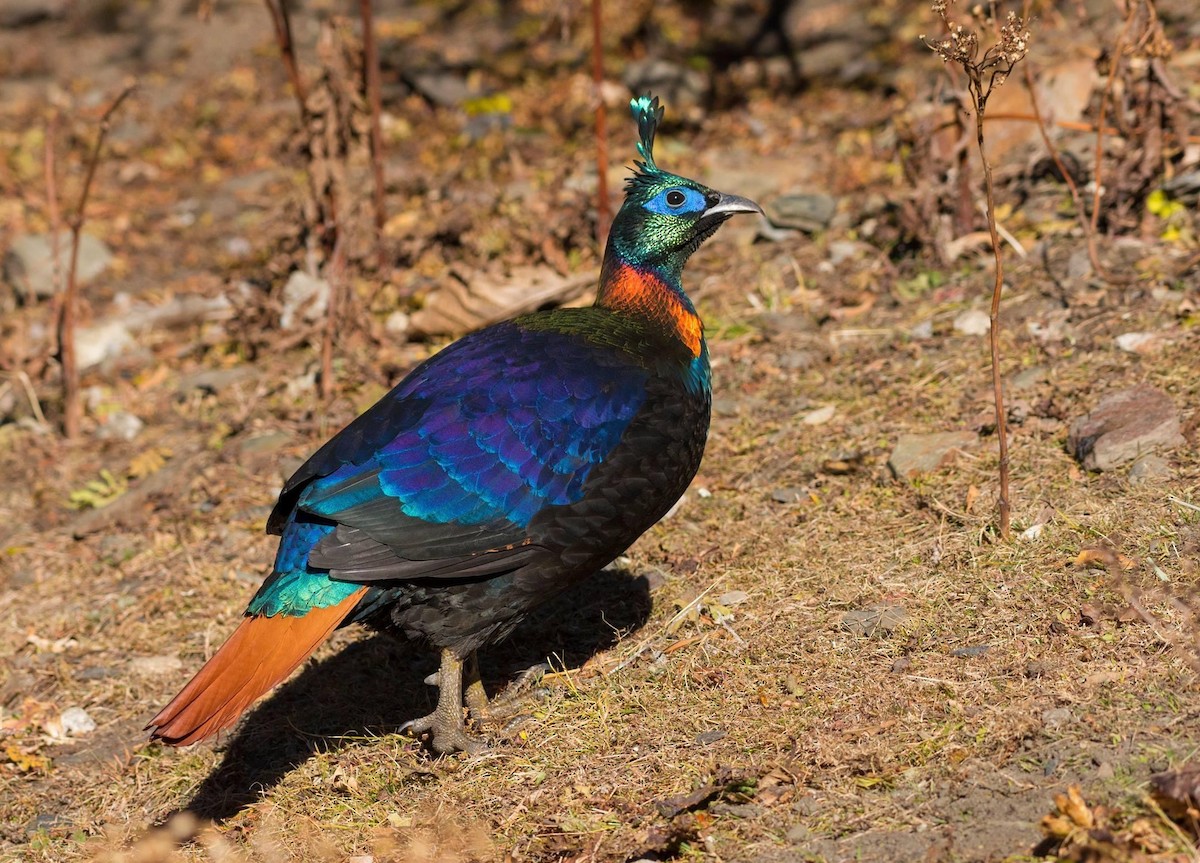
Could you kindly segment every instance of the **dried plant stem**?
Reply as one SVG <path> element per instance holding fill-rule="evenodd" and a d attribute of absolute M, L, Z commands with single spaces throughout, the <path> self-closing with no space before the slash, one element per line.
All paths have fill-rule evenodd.
<path fill-rule="evenodd" d="M 372 0 L 360 0 L 360 14 L 363 33 L 364 71 L 364 83 L 370 111 L 370 152 L 374 182 L 373 195 L 377 265 L 382 269 L 388 261 L 382 243 L 383 231 L 386 220 L 385 199 L 385 182 L 382 158 L 383 146 L 381 127 L 381 87 L 378 48 L 375 38 L 372 9 Z"/>
<path fill-rule="evenodd" d="M 1093 171 L 1093 196 L 1090 223 L 1092 233 L 1097 233 L 1103 188 L 1102 179 L 1105 127 L 1106 116 L 1116 79 L 1122 60 L 1128 32 L 1134 18 L 1133 5 L 1130 3 L 1129 12 L 1111 52 L 1111 65 L 1106 85 L 1101 97 L 1096 124 L 1097 132 Z"/>
<path fill-rule="evenodd" d="M 44 146 L 44 175 L 46 187 L 47 214 L 50 230 L 52 292 L 55 299 L 55 318 L 58 313 L 58 306 L 61 296 L 61 272 L 60 251 L 61 215 L 56 181 L 55 160 L 55 145 L 60 114 L 56 109 L 51 115 L 47 123 Z M 31 286 L 28 300 L 32 303 L 34 298 Z"/>
<path fill-rule="evenodd" d="M 994 191 L 992 168 L 986 156 L 983 119 L 988 95 L 972 84 L 970 88 L 975 100 L 976 138 L 985 180 L 986 212 L 995 265 L 994 280 L 989 318 L 990 322 L 989 339 L 991 358 L 991 369 L 999 453 L 999 494 L 998 507 L 1000 536 L 1006 540 L 1010 538 L 1010 478 L 1006 411 L 1004 406 L 1002 378 L 1000 370 L 999 315 L 1003 281 L 1003 267 L 1000 241 L 995 218 Z"/>
<path fill-rule="evenodd" d="M 603 79 L 602 0 L 591 0 L 592 26 L 592 69 L 594 90 L 597 184 L 597 241 L 603 248 L 611 218 L 611 208 L 607 180 L 608 165 L 607 146 L 606 112 L 603 96 Z"/>
<path fill-rule="evenodd" d="M 301 118 L 307 116 L 307 91 L 301 76 L 295 54 L 294 45 L 287 6 L 287 0 L 263 0 L 272 18 L 277 42 L 286 71 L 299 107 Z"/>
<path fill-rule="evenodd" d="M 1077 185 L 1062 160 L 1057 147 L 1053 143 L 1046 128 L 1039 104 L 1035 84 L 1030 67 L 1026 66 L 1024 70 L 1024 78 L 1039 132 L 1045 146 L 1050 156 L 1067 186 L 1073 201 L 1079 223 L 1085 237 L 1088 256 L 1094 271 L 1098 274 L 1104 274 L 1104 269 L 1100 262 L 1096 243 L 1095 232 L 1085 210 Z"/>
<path fill-rule="evenodd" d="M 342 232 L 338 230 L 328 269 L 325 274 L 329 287 L 329 296 L 321 348 L 320 396 L 323 400 L 327 401 L 333 398 L 335 381 L 333 370 L 334 344 L 340 309 L 347 282 L 345 252 Z"/>
<path fill-rule="evenodd" d="M 136 82 L 129 82 L 103 113 L 100 119 L 97 135 L 89 157 L 78 204 L 68 220 L 71 236 L 71 243 L 64 294 L 58 322 L 58 343 L 62 374 L 64 407 L 63 430 L 68 440 L 79 436 L 82 414 L 78 394 L 79 384 L 75 348 L 75 327 L 78 290 L 76 274 L 79 249 L 86 205 L 104 140 L 115 112 L 136 87 Z"/>

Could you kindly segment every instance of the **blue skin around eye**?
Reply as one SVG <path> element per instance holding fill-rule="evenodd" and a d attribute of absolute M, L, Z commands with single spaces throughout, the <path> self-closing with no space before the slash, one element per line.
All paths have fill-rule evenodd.
<path fill-rule="evenodd" d="M 703 195 L 694 189 L 682 187 L 677 187 L 662 191 L 650 201 L 643 206 L 650 212 L 662 215 L 669 215 L 685 213 L 694 213 L 702 211 L 706 208 L 707 203 Z M 684 200 L 679 206 L 673 207 L 667 203 L 667 196 L 672 192 L 679 192 L 683 194 Z"/>

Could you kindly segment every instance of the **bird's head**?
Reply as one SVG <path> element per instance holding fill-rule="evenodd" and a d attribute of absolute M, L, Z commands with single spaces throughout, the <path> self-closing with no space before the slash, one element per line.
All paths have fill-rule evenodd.
<path fill-rule="evenodd" d="M 627 181 L 625 201 L 615 217 L 610 233 L 609 244 L 622 258 L 634 264 L 651 266 L 678 273 L 689 256 L 731 216 L 741 213 L 763 213 L 759 205 L 744 197 L 719 192 L 694 181 L 662 170 L 656 165 L 653 154 L 654 137 L 664 112 L 657 98 L 647 95 L 631 99 L 631 109 L 639 130 L 638 152 L 640 156 L 635 172 Z"/>

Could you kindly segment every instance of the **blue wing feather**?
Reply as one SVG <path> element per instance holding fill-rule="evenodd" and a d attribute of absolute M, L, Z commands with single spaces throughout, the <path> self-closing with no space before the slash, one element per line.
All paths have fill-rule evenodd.
<path fill-rule="evenodd" d="M 645 399 L 647 371 L 620 352 L 568 334 L 527 330 L 508 322 L 468 336 L 427 360 L 383 399 L 324 445 L 286 484 L 267 528 L 283 534 L 275 572 L 252 603 L 251 610 L 267 613 L 291 609 L 293 596 L 324 598 L 331 577 L 322 569 L 364 573 L 390 571 L 413 577 L 460 577 L 467 571 L 486 573 L 503 564 L 478 563 L 477 556 L 528 541 L 524 529 L 543 508 L 577 502 L 590 472 L 612 451 Z"/>

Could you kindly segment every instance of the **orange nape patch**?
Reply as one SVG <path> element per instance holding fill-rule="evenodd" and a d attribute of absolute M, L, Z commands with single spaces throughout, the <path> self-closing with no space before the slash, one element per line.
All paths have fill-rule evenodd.
<path fill-rule="evenodd" d="M 150 721 L 151 737 L 177 747 L 194 743 L 231 725 L 260 696 L 285 678 L 316 649 L 354 608 L 367 588 L 363 587 L 333 607 L 313 609 L 304 616 L 249 616 L 173 700 Z"/>
<path fill-rule="evenodd" d="M 627 264 L 622 264 L 606 283 L 601 302 L 605 306 L 616 309 L 627 309 L 661 321 L 675 331 L 678 336 L 695 357 L 700 356 L 703 330 L 700 318 L 667 284 L 653 274 L 641 271 Z"/>

